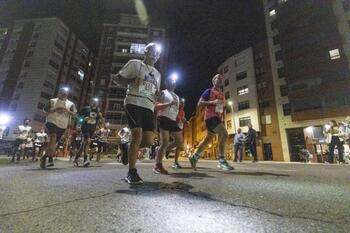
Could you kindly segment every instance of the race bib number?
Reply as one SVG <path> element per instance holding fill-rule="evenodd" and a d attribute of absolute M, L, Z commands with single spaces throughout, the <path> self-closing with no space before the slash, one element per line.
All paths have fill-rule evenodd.
<path fill-rule="evenodd" d="M 217 104 L 215 108 L 215 112 L 218 113 L 223 113 L 224 109 L 224 105 L 222 104 Z"/>
<path fill-rule="evenodd" d="M 143 83 L 144 84 L 139 86 L 139 93 L 146 96 L 151 96 L 155 94 L 157 90 L 155 85 L 152 83 L 144 81 Z"/>
<path fill-rule="evenodd" d="M 96 124 L 97 120 L 96 122 L 97 114 L 96 112 L 90 112 L 89 119 L 88 117 L 87 123 L 90 124 Z"/>

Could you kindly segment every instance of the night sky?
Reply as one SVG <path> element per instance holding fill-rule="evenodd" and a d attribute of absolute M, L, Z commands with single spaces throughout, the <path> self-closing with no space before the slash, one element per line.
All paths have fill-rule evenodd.
<path fill-rule="evenodd" d="M 188 117 L 193 112 L 201 92 L 210 85 L 210 79 L 215 74 L 218 67 L 227 58 L 240 51 L 265 38 L 263 10 L 259 0 L 144 0 L 152 25 L 166 28 L 170 43 L 169 54 L 169 70 L 178 70 L 181 76 L 178 87 L 178 94 L 186 98 L 186 111 Z M 128 0 L 5 0 L 0 0 L 0 25 L 6 25 L 17 19 L 56 16 L 60 18 L 91 48 L 97 52 L 103 21 L 110 21 L 120 13 L 135 13 L 134 0 Z"/>

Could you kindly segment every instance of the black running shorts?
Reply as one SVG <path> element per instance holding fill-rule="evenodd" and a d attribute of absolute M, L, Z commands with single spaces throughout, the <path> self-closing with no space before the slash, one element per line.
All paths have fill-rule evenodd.
<path fill-rule="evenodd" d="M 158 124 L 158 128 L 161 129 L 171 132 L 178 132 L 182 130 L 178 127 L 178 126 L 176 121 L 173 121 L 166 117 L 162 116 L 159 116 L 157 120 Z"/>
<path fill-rule="evenodd" d="M 223 123 L 222 122 L 220 118 L 216 117 L 211 117 L 213 118 L 210 118 L 205 121 L 206 125 L 208 131 L 212 133 L 215 133 L 214 129 L 219 125 Z"/>
<path fill-rule="evenodd" d="M 45 125 L 45 126 L 47 130 L 48 134 L 56 134 L 56 141 L 59 141 L 63 134 L 64 134 L 65 130 L 65 129 L 60 128 L 55 125 L 55 124 L 48 122 Z"/>
<path fill-rule="evenodd" d="M 125 108 L 127 119 L 128 124 L 130 129 L 137 128 L 142 128 L 143 131 L 154 131 L 155 127 L 155 120 L 153 111 L 150 110 L 145 108 L 134 105 L 128 104 L 125 107 Z"/>

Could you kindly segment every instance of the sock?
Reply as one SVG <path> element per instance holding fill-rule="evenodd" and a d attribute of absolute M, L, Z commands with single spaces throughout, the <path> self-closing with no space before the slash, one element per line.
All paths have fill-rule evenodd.
<path fill-rule="evenodd" d="M 195 153 L 194 156 L 197 160 L 198 159 L 200 158 L 202 153 Z"/>

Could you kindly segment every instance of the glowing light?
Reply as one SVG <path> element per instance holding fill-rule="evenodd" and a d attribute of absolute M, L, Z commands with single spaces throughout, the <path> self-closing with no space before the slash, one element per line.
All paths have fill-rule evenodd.
<path fill-rule="evenodd" d="M 4 125 L 8 124 L 11 120 L 11 116 L 5 113 L 0 113 L 0 125 Z"/>
<path fill-rule="evenodd" d="M 94 102 L 98 102 L 100 100 L 96 97 L 94 98 L 93 99 Z"/>
<path fill-rule="evenodd" d="M 232 106 L 233 104 L 233 103 L 230 99 L 228 102 L 228 105 Z"/>
<path fill-rule="evenodd" d="M 159 53 L 163 52 L 162 51 L 162 45 L 158 44 L 156 44 L 156 51 Z"/>
<path fill-rule="evenodd" d="M 69 87 L 63 87 L 62 90 L 66 92 L 69 92 L 70 88 L 69 90 Z"/>
<path fill-rule="evenodd" d="M 178 80 L 178 76 L 179 77 L 177 73 L 173 72 L 175 73 L 172 73 L 170 77 L 173 83 L 174 83 Z"/>

